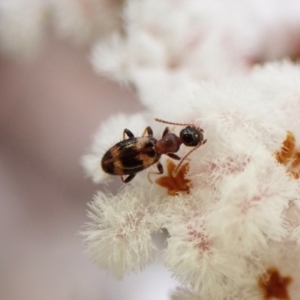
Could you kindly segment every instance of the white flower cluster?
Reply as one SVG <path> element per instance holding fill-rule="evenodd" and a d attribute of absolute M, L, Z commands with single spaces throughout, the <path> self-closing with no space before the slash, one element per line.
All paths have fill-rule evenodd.
<path fill-rule="evenodd" d="M 115 78 L 127 81 L 137 80 L 141 71 L 146 68 L 160 67 L 160 71 L 169 71 L 190 69 L 192 77 L 207 79 L 214 77 L 220 78 L 234 70 L 246 71 L 253 63 L 282 57 L 287 54 L 296 55 L 299 51 L 299 20 L 300 6 L 297 0 L 282 1 L 270 0 L 246 0 L 242 1 L 228 0 L 87 0 L 0 0 L 0 50 L 17 57 L 29 57 L 35 55 L 49 27 L 59 36 L 68 39 L 76 44 L 92 46 L 97 39 L 101 40 L 93 51 L 96 68 L 109 74 Z M 108 35 L 112 36 L 105 41 L 102 39 Z"/>
<path fill-rule="evenodd" d="M 160 159 L 166 172 L 161 176 L 170 177 L 170 186 L 150 182 L 147 177 L 149 171 L 155 171 L 154 167 L 141 172 L 116 195 L 96 194 L 89 215 L 92 220 L 84 232 L 88 255 L 98 264 L 119 277 L 128 272 L 143 268 L 150 262 L 154 254 L 155 247 L 151 239 L 151 234 L 164 229 L 168 232 L 167 244 L 163 254 L 163 262 L 189 290 L 180 289 L 172 296 L 174 300 L 209 300 L 262 299 L 268 292 L 275 299 L 298 299 L 300 292 L 299 260 L 300 256 L 300 182 L 290 171 L 289 166 L 279 161 L 279 156 L 285 157 L 289 149 L 281 148 L 290 131 L 294 136 L 293 152 L 287 158 L 289 162 L 296 161 L 300 144 L 300 84 L 300 66 L 287 61 L 279 63 L 272 63 L 253 69 L 247 76 L 215 82 L 201 82 L 182 98 L 170 97 L 155 99 L 152 105 L 148 102 L 148 111 L 143 114 L 129 116 L 119 115 L 108 120 L 96 136 L 90 152 L 82 159 L 88 175 L 96 182 L 102 182 L 107 176 L 100 167 L 100 161 L 106 150 L 120 140 L 124 127 L 132 130 L 135 135 L 140 137 L 146 125 L 152 126 L 155 138 L 160 139 L 166 125 L 153 121 L 156 117 L 179 123 L 190 123 L 202 128 L 207 142 L 189 156 L 187 173 L 181 174 L 182 178 L 175 184 L 172 178 L 172 173 L 166 176 L 169 161 L 165 158 Z M 190 183 L 189 193 L 183 192 L 179 183 L 184 180 Z M 178 154 L 182 157 L 190 150 L 182 145 Z M 277 298 L 279 290 L 288 294 L 290 298 Z M 167 192 L 171 187 L 178 192 L 172 196 Z M 281 286 L 272 289 L 276 277 Z M 174 126 L 173 131 L 177 134 L 183 126 Z M 114 131 L 116 140 L 112 141 L 110 137 Z M 183 83 L 178 89 L 187 90 Z M 153 93 L 150 89 L 143 93 Z M 170 95 L 174 95 L 170 87 Z"/>
<path fill-rule="evenodd" d="M 0 51 L 16 57 L 26 58 L 34 56 L 40 47 L 48 29 L 51 28 L 60 36 L 68 39 L 78 45 L 90 45 L 97 39 L 104 36 L 121 27 L 121 15 L 122 1 L 114 0 L 0 0 Z"/>
<path fill-rule="evenodd" d="M 89 152 L 82 161 L 87 174 L 96 183 L 104 182 L 108 177 L 101 168 L 100 161 L 106 150 L 121 140 L 123 131 L 126 127 L 139 137 L 147 126 L 152 126 L 155 138 L 159 140 L 167 125 L 153 121 L 158 118 L 175 123 L 192 124 L 203 129 L 206 143 L 191 153 L 177 172 L 173 172 L 176 165 L 164 156 L 160 160 L 165 172 L 160 176 L 151 174 L 151 183 L 147 173 L 155 170 L 154 166 L 142 171 L 116 195 L 98 192 L 89 206 L 90 223 L 84 232 L 88 255 L 98 264 L 119 278 L 128 272 L 142 269 L 154 259 L 156 250 L 151 234 L 165 230 L 168 234 L 162 260 L 184 287 L 179 289 L 171 296 L 173 300 L 247 300 L 276 299 L 287 300 L 300 298 L 300 184 L 300 66 L 289 61 L 276 62 L 259 66 L 256 64 L 286 56 L 300 56 L 300 1 L 250 0 L 241 1 L 227 0 L 24 0 L 0 0 L 0 49 L 10 54 L 30 56 L 38 49 L 47 28 L 51 27 L 59 36 L 70 39 L 77 44 L 92 46 L 92 63 L 95 70 L 120 82 L 133 84 L 146 112 L 130 116 L 120 115 L 111 118 L 99 129 Z M 183 158 L 190 150 L 182 145 L 177 154 Z M 183 126 L 171 125 L 170 130 L 178 135 Z"/>
<path fill-rule="evenodd" d="M 87 254 L 98 264 L 118 277 L 143 268 L 154 259 L 156 250 L 151 238 L 152 233 L 166 230 L 168 234 L 162 260 L 184 287 L 179 289 L 171 296 L 172 300 L 239 300 L 300 299 L 300 278 L 298 270 L 300 266 L 300 148 L 300 65 L 287 61 L 258 65 L 254 63 L 297 53 L 297 44 L 294 33 L 299 31 L 300 7 L 296 2 L 264 1 L 264 9 L 258 1 L 175 1 L 131 0 L 125 5 L 123 16 L 125 26 L 122 31 L 97 44 L 93 50 L 92 63 L 97 71 L 107 75 L 122 83 L 134 84 L 140 100 L 147 107 L 144 113 L 129 116 L 121 115 L 112 117 L 102 125 L 95 137 L 89 153 L 82 160 L 87 174 L 96 183 L 104 182 L 109 176 L 101 169 L 100 161 L 106 151 L 122 139 L 122 131 L 127 127 L 138 138 L 147 126 L 152 126 L 155 138 L 159 140 L 167 125 L 153 121 L 157 118 L 176 123 L 192 124 L 203 129 L 207 142 L 189 155 L 177 172 L 173 172 L 176 165 L 164 156 L 160 159 L 165 173 L 160 176 L 147 173 L 155 171 L 155 166 L 142 171 L 116 195 L 98 193 L 90 205 L 89 216 L 92 220 L 84 232 Z M 191 150 L 182 145 L 177 153 L 181 158 Z M 183 126 L 169 125 L 172 131 L 178 135 Z"/>
<path fill-rule="evenodd" d="M 248 71 L 254 63 L 281 58 L 288 54 L 292 55 L 298 51 L 300 20 L 300 4 L 296 1 L 287 2 L 268 0 L 262 5 L 261 1 L 253 0 L 240 1 L 228 0 L 224 1 L 214 0 L 166 0 L 162 1 L 144 0 L 129 0 L 124 9 L 123 16 L 125 27 L 124 32 L 116 33 L 106 40 L 101 40 L 95 47 L 93 51 L 93 64 L 99 72 L 104 73 L 121 82 L 131 82 L 140 90 L 147 80 L 156 77 L 158 82 L 165 79 L 165 75 L 169 75 L 169 80 L 196 80 L 217 79 L 234 74 L 238 76 Z"/>

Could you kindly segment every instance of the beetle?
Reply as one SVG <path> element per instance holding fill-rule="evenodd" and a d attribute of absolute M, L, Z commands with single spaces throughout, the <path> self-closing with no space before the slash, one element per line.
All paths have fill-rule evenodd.
<path fill-rule="evenodd" d="M 179 136 L 171 132 L 170 131 L 169 127 L 166 127 L 160 140 L 153 137 L 153 132 L 150 126 L 146 127 L 141 137 L 135 137 L 129 129 L 124 129 L 123 134 L 123 140 L 111 147 L 104 155 L 101 161 L 101 165 L 104 172 L 113 175 L 119 175 L 124 183 L 128 183 L 135 177 L 137 173 L 148 168 L 156 163 L 158 171 L 156 174 L 163 174 L 163 167 L 159 160 L 163 154 L 168 156 L 173 159 L 177 160 L 181 160 L 174 171 L 175 175 L 182 163 L 190 153 L 202 145 L 206 143 L 203 136 L 203 131 L 202 129 L 191 124 L 175 123 L 162 120 L 156 118 L 155 120 L 162 123 L 185 126 L 180 132 Z M 179 151 L 181 144 L 194 148 L 185 155 L 182 159 L 175 153 Z M 129 175 L 125 178 L 123 176 L 125 175 Z"/>

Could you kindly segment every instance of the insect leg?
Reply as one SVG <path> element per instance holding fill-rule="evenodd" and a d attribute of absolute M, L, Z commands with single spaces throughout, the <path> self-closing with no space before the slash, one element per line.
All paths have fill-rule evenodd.
<path fill-rule="evenodd" d="M 142 135 L 143 136 L 145 136 L 147 132 L 147 137 L 148 136 L 153 136 L 153 132 L 151 127 L 149 126 L 147 127 L 146 127 Z"/>
<path fill-rule="evenodd" d="M 163 137 L 169 133 L 170 131 L 169 127 L 166 127 L 162 135 L 162 137 Z"/>
<path fill-rule="evenodd" d="M 125 133 L 128 137 L 129 138 L 134 138 L 134 136 L 132 132 L 128 129 L 124 129 L 123 134 L 123 140 L 127 139 L 125 137 Z"/>
<path fill-rule="evenodd" d="M 156 165 L 158 169 L 158 172 L 149 172 L 148 175 L 148 179 L 150 183 L 153 183 L 150 178 L 150 175 L 153 174 L 163 174 L 164 170 L 162 164 L 159 162 L 157 162 Z"/>
<path fill-rule="evenodd" d="M 181 158 L 177 155 L 173 153 L 166 153 L 166 155 L 167 155 L 171 158 L 176 160 L 180 160 Z"/>
<path fill-rule="evenodd" d="M 136 175 L 137 174 L 131 174 L 124 179 L 123 176 L 120 176 L 122 181 L 125 183 L 127 183 L 131 181 Z"/>

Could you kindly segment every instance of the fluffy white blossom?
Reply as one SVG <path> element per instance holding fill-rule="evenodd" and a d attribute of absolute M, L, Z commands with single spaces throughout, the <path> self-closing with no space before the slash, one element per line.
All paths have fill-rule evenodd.
<path fill-rule="evenodd" d="M 246 1 L 238 2 L 230 0 L 224 1 L 197 1 L 193 0 L 181 1 L 166 0 L 162 1 L 144 0 L 146 1 L 132 0 L 126 4 L 123 13 L 125 34 L 120 32 L 106 40 L 102 40 L 95 46 L 92 56 L 92 63 L 99 72 L 104 73 L 119 81 L 130 81 L 140 90 L 140 74 L 159 72 L 166 72 L 170 76 L 180 76 L 184 72 L 192 80 L 220 79 L 226 76 L 239 76 L 248 72 L 249 68 L 255 63 L 272 59 L 280 58 L 289 53 L 292 56 L 297 55 L 299 39 L 295 37 L 300 25 L 299 19 L 300 5 L 296 1 L 292 1 L 288 4 L 274 1 L 264 1 L 264 8 L 261 7 L 261 1 Z"/>
<path fill-rule="evenodd" d="M 204 195 L 204 198 L 187 197 L 180 199 L 175 199 L 176 202 L 169 203 L 170 207 L 165 212 L 165 221 L 164 225 L 169 232 L 168 245 L 164 253 L 164 261 L 169 268 L 173 271 L 175 276 L 184 284 L 188 286 L 192 286 L 196 293 L 209 298 L 220 299 L 226 294 L 232 292 L 232 289 L 236 289 L 245 268 L 245 261 L 241 255 L 231 247 L 226 247 L 222 237 L 212 235 L 216 233 L 207 226 L 207 218 L 211 207 Z"/>
<path fill-rule="evenodd" d="M 184 286 L 173 293 L 172 300 L 225 300 L 298 299 L 300 295 L 299 259 L 300 249 L 300 89 L 300 66 L 288 60 L 262 64 L 266 61 L 288 56 L 299 57 L 300 9 L 299 1 L 256 1 L 138 0 L 119 1 L 109 0 L 1 0 L 0 5 L 0 34 L 1 50 L 17 57 L 34 55 L 43 40 L 46 31 L 49 27 L 59 36 L 80 45 L 92 46 L 91 61 L 95 70 L 119 82 L 133 84 L 145 111 L 138 114 L 113 116 L 101 125 L 82 161 L 87 175 L 96 183 L 104 183 L 119 177 L 106 174 L 101 167 L 101 160 L 106 151 L 124 138 L 123 132 L 126 127 L 137 137 L 141 137 L 146 127 L 150 125 L 158 141 L 167 125 L 177 136 L 187 123 L 203 129 L 206 142 L 194 151 L 184 145 L 175 153 L 182 157 L 188 156 L 179 169 L 165 155 L 159 160 L 165 172 L 158 176 L 156 164 L 141 171 L 129 184 L 125 185 L 115 194 L 98 192 L 89 206 L 88 216 L 91 220 L 83 232 L 87 254 L 98 265 L 119 278 L 130 272 L 141 270 L 155 259 L 157 250 L 152 239 L 153 234 L 163 231 L 167 232 L 166 243 L 161 260 Z M 154 122 L 155 117 L 172 123 Z"/>
<path fill-rule="evenodd" d="M 267 0 L 262 2 L 258 0 L 247 0 L 238 2 L 233 0 L 161 0 L 55 0 L 0 0 L 0 41 L 5 52 L 19 57 L 32 55 L 38 50 L 44 36 L 49 28 L 53 29 L 58 36 L 66 38 L 76 44 L 90 46 L 99 39 L 93 55 L 93 61 L 96 68 L 121 81 L 134 81 L 138 79 L 138 74 L 147 65 L 151 69 L 159 67 L 169 72 L 188 72 L 191 77 L 199 79 L 220 78 L 229 74 L 246 72 L 254 63 L 272 59 L 277 59 L 287 55 L 294 57 L 299 53 L 299 20 L 300 6 L 298 0 L 284 1 Z"/>
<path fill-rule="evenodd" d="M 100 192 L 95 196 L 94 200 L 90 205 L 89 217 L 93 220 L 88 226 L 88 230 L 85 234 L 88 246 L 87 253 L 97 264 L 111 272 L 118 277 L 122 277 L 126 272 L 141 269 L 153 259 L 155 245 L 151 238 L 151 233 L 159 229 L 158 221 L 155 217 L 156 213 L 156 209 L 145 196 L 145 191 L 136 189 L 135 191 L 125 189 L 123 192 L 116 196 L 108 195 Z"/>
<path fill-rule="evenodd" d="M 30 58 L 34 57 L 40 48 L 43 40 L 50 28 L 60 37 L 68 39 L 77 45 L 91 45 L 95 40 L 103 37 L 112 32 L 120 29 L 122 21 L 121 19 L 122 1 L 112 0 L 0 0 L 0 50 L 9 55 L 19 58 Z"/>
<path fill-rule="evenodd" d="M 188 91 L 185 97 L 176 97 L 171 85 L 165 86 L 165 95 L 172 95 L 158 101 L 146 101 L 148 111 L 134 116 L 119 116 L 106 122 L 96 135 L 91 153 L 85 156 L 84 163 L 87 173 L 98 182 L 104 181 L 105 174 L 99 166 L 104 151 L 118 142 L 124 128 L 134 129 L 135 136 L 140 136 L 147 124 L 153 127 L 154 135 L 158 140 L 167 125 L 178 135 L 183 126 L 162 124 L 153 120 L 159 117 L 171 122 L 189 123 L 202 128 L 207 142 L 191 153 L 187 161 L 188 173 L 171 174 L 166 158 L 161 160 L 165 174 L 151 176 L 153 182 L 149 182 L 146 174 L 155 170 L 155 165 L 141 172 L 114 197 L 102 195 L 92 202 L 93 212 L 99 216 L 84 233 L 88 240 L 87 249 L 92 258 L 106 268 L 113 269 L 111 255 L 102 249 L 104 244 L 111 249 L 122 249 L 123 256 L 119 253 L 123 272 L 135 270 L 138 266 L 145 266 L 149 261 L 150 240 L 144 240 L 144 255 L 140 251 L 140 243 L 136 249 L 138 257 L 134 263 L 128 252 L 132 251 L 132 244 L 120 247 L 111 234 L 99 229 L 95 239 L 95 226 L 102 226 L 104 221 L 103 210 L 99 203 L 112 208 L 122 201 L 129 203 L 132 196 L 132 206 L 139 204 L 143 207 L 151 203 L 151 217 L 140 226 L 136 225 L 136 230 L 149 238 L 149 233 L 164 229 L 168 231 L 167 243 L 161 260 L 187 289 L 178 290 L 172 297 L 177 300 L 239 300 L 259 300 L 267 291 L 275 300 L 278 291 L 272 286 L 283 277 L 280 289 L 292 299 L 296 299 L 299 294 L 300 279 L 292 262 L 298 260 L 300 223 L 299 214 L 299 178 L 300 167 L 296 164 L 300 150 L 298 107 L 300 66 L 289 62 L 282 62 L 254 68 L 249 75 L 236 79 L 227 78 L 217 82 L 202 82 L 177 85 L 173 89 Z M 158 93 L 156 85 L 140 85 L 142 95 Z M 168 193 L 168 182 L 164 187 L 154 180 L 163 176 L 170 178 L 172 193 Z M 177 155 L 183 157 L 191 149 L 183 145 Z M 136 213 L 136 209 L 122 206 L 122 214 Z M 116 140 L 104 145 L 108 139 L 108 126 L 110 134 L 115 133 Z M 190 185 L 189 194 L 180 186 L 184 182 Z M 142 191 L 143 195 L 138 202 L 135 195 Z M 182 176 L 175 182 L 171 176 Z M 91 154 L 95 163 L 94 169 L 92 160 L 88 163 Z M 173 194 L 174 182 L 178 192 Z M 141 214 L 146 220 L 146 213 Z"/>
<path fill-rule="evenodd" d="M 52 23 L 54 28 L 59 36 L 69 39 L 75 43 L 80 45 L 84 44 L 89 45 L 93 43 L 98 38 L 100 38 L 120 28 L 121 24 L 121 5 L 122 1 L 110 0 L 76 0 L 78 1 L 70 0 L 50 0 L 53 18 Z"/>

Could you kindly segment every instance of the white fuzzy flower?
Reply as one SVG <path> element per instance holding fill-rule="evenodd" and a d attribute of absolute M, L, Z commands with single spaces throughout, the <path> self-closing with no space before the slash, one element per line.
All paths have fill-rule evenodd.
<path fill-rule="evenodd" d="M 98 72 L 104 73 L 121 82 L 130 81 L 140 91 L 140 73 L 145 75 L 154 71 L 165 72 L 172 76 L 177 73 L 184 73 L 192 80 L 214 79 L 219 80 L 226 76 L 237 77 L 247 73 L 254 63 L 279 58 L 285 55 L 297 55 L 297 41 L 294 37 L 299 34 L 299 28 L 300 24 L 298 16 L 300 9 L 300 4 L 292 0 L 287 7 L 273 1 L 265 1 L 263 10 L 260 1 L 249 1 L 237 2 L 232 0 L 222 1 L 197 1 L 193 0 L 179 1 L 166 0 L 162 1 L 144 0 L 146 1 L 132 0 L 126 4 L 123 13 L 125 34 L 118 34 L 103 42 L 98 43 L 93 51 L 92 63 Z M 233 9 L 236 13 L 232 14 Z"/>
<path fill-rule="evenodd" d="M 79 45 L 86 44 L 88 45 L 95 41 L 96 38 L 100 38 L 114 31 L 119 29 L 121 25 L 120 14 L 122 6 L 121 2 L 109 0 L 50 0 L 51 4 L 51 8 L 53 15 L 53 26 L 56 30 L 58 35 L 64 38 L 71 39 L 74 43 Z"/>
<path fill-rule="evenodd" d="M 296 79 L 299 75 L 299 66 L 284 62 L 280 64 L 269 65 L 253 72 L 249 77 L 243 77 L 238 80 L 227 79 L 217 83 L 191 83 L 192 91 L 182 98 L 176 97 L 171 84 L 165 87 L 164 96 L 169 92 L 171 96 L 153 102 L 146 100 L 148 112 L 134 117 L 120 116 L 105 123 L 95 141 L 91 155 L 97 158 L 98 164 L 93 166 L 93 160 L 87 159 L 85 165 L 90 176 L 99 182 L 104 180 L 103 171 L 99 170 L 99 160 L 105 151 L 103 145 L 114 131 L 116 140 L 107 145 L 107 149 L 117 142 L 124 128 L 135 129 L 135 135 L 139 137 L 147 124 L 154 128 L 155 138 L 160 139 L 161 133 L 167 125 L 177 135 L 184 126 L 168 125 L 152 121 L 157 116 L 176 123 L 190 123 L 203 129 L 207 143 L 192 152 L 176 174 L 171 173 L 174 168 L 165 158 L 160 160 L 164 169 L 163 179 L 150 183 L 147 177 L 150 168 L 139 173 L 125 190 L 113 197 L 109 196 L 109 200 L 103 195 L 95 200 L 98 204 L 93 206 L 93 227 L 86 231 L 90 256 L 102 266 L 120 275 L 127 271 L 135 270 L 149 262 L 142 253 L 149 257 L 151 241 L 149 233 L 165 229 L 168 233 L 167 243 L 163 256 L 163 261 L 181 283 L 191 290 L 177 293 L 174 299 L 255 300 L 262 298 L 264 284 L 270 284 L 266 279 L 276 267 L 282 274 L 294 278 L 295 283 L 290 292 L 295 294 L 300 283 L 291 265 L 285 269 L 280 266 L 290 259 L 281 257 L 285 247 L 293 260 L 297 256 L 300 237 L 299 200 L 300 155 L 298 131 L 295 125 L 299 122 L 297 109 L 283 109 L 284 96 L 288 94 L 290 103 L 298 103 Z M 140 232 L 147 232 L 143 247 L 139 244 L 144 242 L 140 238 L 137 247 L 126 243 L 116 252 L 112 231 L 94 230 L 98 225 L 103 229 L 103 222 L 116 222 L 113 217 L 104 216 L 103 211 L 111 207 L 116 217 L 115 207 L 123 202 L 122 215 L 136 213 L 137 202 L 148 212 Z M 140 96 L 155 93 L 159 95 L 159 87 L 142 84 Z M 192 149 L 183 145 L 177 154 L 182 157 Z M 185 91 L 188 85 L 183 82 L 174 89 Z M 137 263 L 132 260 L 132 247 L 136 247 Z M 124 268 L 115 272 L 118 259 Z M 277 84 L 272 88 L 272 81 L 275 77 Z M 289 83 L 289 78 L 295 78 L 294 83 Z M 137 192 L 143 195 L 137 200 Z M 275 295 L 275 291 L 271 290 L 271 297 Z M 272 251 L 272 261 L 268 260 Z M 132 198 L 132 207 L 128 206 Z M 100 207 L 103 201 L 105 208 Z M 153 174 L 152 181 L 156 179 Z"/>
<path fill-rule="evenodd" d="M 199 198 L 192 195 L 196 198 L 188 197 L 175 199 L 176 202 L 170 203 L 170 207 L 164 211 L 166 219 L 164 225 L 169 233 L 168 244 L 164 254 L 164 261 L 178 279 L 184 284 L 191 287 L 197 294 L 203 297 L 218 299 L 222 299 L 224 294 L 232 293 L 237 287 L 243 275 L 246 266 L 243 257 L 230 247 L 225 248 L 222 238 L 212 236 L 212 232 L 207 227 L 207 216 L 211 207 L 206 199 Z"/>
<path fill-rule="evenodd" d="M 281 113 L 281 117 L 280 121 L 285 128 L 293 132 L 297 140 L 300 140 L 300 132 L 298 131 L 300 124 L 300 118 L 294 118 L 295 115 L 300 114 L 300 89 L 299 85 L 300 75 L 300 71 L 299 64 L 296 64 L 289 61 L 282 61 L 284 62 L 268 64 L 263 67 L 257 67 L 251 75 L 256 87 L 262 94 L 266 101 L 270 102 L 274 111 L 276 110 Z"/>
<path fill-rule="evenodd" d="M 237 300 L 241 299 L 246 300 L 274 299 L 298 299 L 300 291 L 300 281 L 298 269 L 299 269 L 299 247 L 292 243 L 281 243 L 273 242 L 268 245 L 268 249 L 259 260 L 253 259 L 248 268 L 253 271 L 247 273 L 247 278 L 236 293 L 225 294 L 219 299 L 226 300 Z M 181 288 L 172 293 L 171 300 L 210 300 L 217 299 L 214 297 L 203 297 L 194 293 L 188 289 Z"/>
<path fill-rule="evenodd" d="M 141 69 L 141 70 L 160 66 L 165 64 L 167 57 L 162 45 L 154 38 L 146 33 L 142 32 L 137 32 L 132 34 L 126 39 L 120 34 L 115 33 L 109 40 L 101 41 L 94 47 L 92 54 L 92 63 L 96 71 L 110 75 L 112 78 L 121 82 L 134 81 L 136 78 L 136 72 Z"/>
<path fill-rule="evenodd" d="M 103 46 L 103 49 L 95 51 L 97 58 L 93 59 L 96 68 L 108 73 L 117 79 L 135 82 L 138 78 L 136 70 L 146 64 L 161 62 L 161 67 L 171 73 L 178 70 L 188 73 L 192 78 L 203 79 L 213 78 L 218 79 L 228 75 L 246 73 L 254 63 L 298 54 L 299 18 L 300 6 L 298 1 L 281 2 L 268 0 L 262 5 L 260 0 L 249 0 L 238 2 L 231 0 L 198 1 L 192 0 L 179 1 L 167 0 L 135 0 L 125 1 L 103 0 L 3 0 L 0 6 L 1 26 L 0 40 L 6 52 L 18 55 L 32 55 L 45 34 L 47 26 L 55 29 L 58 36 L 69 39 L 76 44 L 89 46 L 97 39 L 109 36 L 113 32 L 117 30 L 124 52 L 115 48 L 116 43 L 108 37 L 110 47 Z"/>
<path fill-rule="evenodd" d="M 125 273 L 139 269 L 143 269 L 153 258 L 153 250 L 155 250 L 155 245 L 152 240 L 151 234 L 160 228 L 155 217 L 155 211 L 151 204 L 145 195 L 145 191 L 138 189 L 134 189 L 129 186 L 116 196 L 108 195 L 99 192 L 94 198 L 94 200 L 89 206 L 90 211 L 88 215 L 91 219 L 93 223 L 88 224 L 84 234 L 87 247 L 87 253 L 97 264 L 111 272 L 117 277 L 122 277 Z"/>
<path fill-rule="evenodd" d="M 50 27 L 54 29 L 59 37 L 65 38 L 72 41 L 77 45 L 91 45 L 94 41 L 120 29 L 122 24 L 121 17 L 122 1 L 104 0 L 4 0 L 0 0 L 0 49 L 6 54 L 19 58 L 30 58 L 34 57 L 40 48 L 43 40 L 47 33 L 46 29 Z"/>
<path fill-rule="evenodd" d="M 237 174 L 223 176 L 223 182 L 216 187 L 223 193 L 216 196 L 215 204 L 212 206 L 213 214 L 208 215 L 208 223 L 215 236 L 223 235 L 227 237 L 224 242 L 228 244 L 227 246 L 235 248 L 244 254 L 250 253 L 259 248 L 266 247 L 269 240 L 282 241 L 286 240 L 289 235 L 288 227 L 283 212 L 288 208 L 289 202 L 295 194 L 295 181 L 286 176 L 286 171 L 275 162 L 274 158 L 262 155 L 252 157 L 251 160 L 245 168 Z"/>
<path fill-rule="evenodd" d="M 175 6 L 173 1 L 141 1 L 134 0 L 127 3 L 124 12 L 124 18 L 126 35 L 116 35 L 104 42 L 97 43 L 92 56 L 92 63 L 99 72 L 103 72 L 120 81 L 132 81 L 135 85 L 141 71 L 147 72 L 161 68 L 171 74 L 178 71 L 188 72 L 191 77 L 206 78 L 219 78 L 235 69 L 239 73 L 244 70 L 245 64 L 236 62 L 235 45 L 225 43 L 226 27 L 228 26 L 226 13 L 220 13 L 225 19 L 216 17 L 224 7 L 219 7 L 206 1 L 202 3 L 194 1 L 177 2 Z"/>

